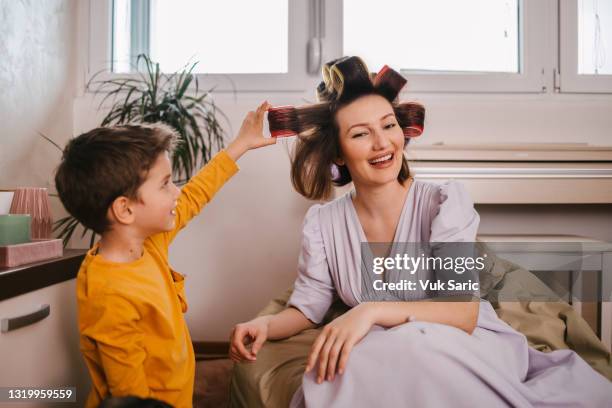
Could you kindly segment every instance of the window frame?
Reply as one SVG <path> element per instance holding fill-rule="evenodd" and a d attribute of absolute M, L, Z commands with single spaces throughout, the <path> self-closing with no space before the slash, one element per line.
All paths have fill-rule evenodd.
<path fill-rule="evenodd" d="M 559 90 L 563 93 L 612 93 L 612 75 L 606 74 L 578 74 L 578 0 L 559 0 L 559 56 Z"/>
<path fill-rule="evenodd" d="M 408 81 L 409 92 L 432 93 L 539 93 L 546 92 L 545 68 L 547 64 L 547 45 L 548 38 L 546 34 L 552 21 L 546 17 L 550 12 L 550 5 L 548 1 L 533 1 L 519 0 L 519 50 L 521 54 L 519 57 L 520 73 L 468 72 L 445 72 L 441 71 L 429 72 L 401 71 Z M 338 29 L 335 34 L 339 41 L 341 49 L 343 40 L 342 13 L 340 6 L 336 6 L 332 12 L 332 17 L 339 20 Z"/>
<path fill-rule="evenodd" d="M 577 27 L 577 0 L 519 0 L 521 67 L 521 73 L 410 72 L 402 71 L 410 83 L 406 90 L 412 93 L 518 93 L 531 94 L 546 93 L 553 89 L 558 92 L 573 93 L 612 92 L 612 75 L 577 75 L 577 48 L 568 47 L 572 40 L 569 32 Z M 289 72 L 285 74 L 197 74 L 201 89 L 214 89 L 217 93 L 263 92 L 310 93 L 321 79 L 318 72 L 308 73 L 306 49 L 309 40 L 318 40 L 322 43 L 321 63 L 342 55 L 343 32 L 342 21 L 343 0 L 289 0 L 289 23 L 288 62 Z M 92 79 L 103 80 L 112 78 L 138 76 L 134 73 L 124 74 L 110 72 L 112 53 L 112 0 L 87 0 L 86 11 L 80 16 L 86 16 L 87 54 L 85 71 L 85 83 Z M 313 30 L 313 8 L 318 5 L 322 11 L 319 17 L 323 24 L 322 36 L 317 37 Z M 576 62 L 574 72 L 570 69 L 572 59 Z M 573 44 L 577 44 L 577 34 L 573 39 Z M 574 4 L 574 13 L 568 13 Z"/>
<path fill-rule="evenodd" d="M 200 89 L 215 89 L 215 92 L 302 92 L 306 89 L 313 89 L 320 79 L 319 74 L 308 74 L 306 69 L 307 59 L 305 47 L 311 35 L 311 28 L 308 20 L 304 20 L 302 16 L 310 14 L 312 5 L 311 1 L 289 1 L 289 10 L 288 73 L 256 74 L 197 74 Z M 95 80 L 103 80 L 120 77 L 137 77 L 138 73 L 112 73 L 112 0 L 88 0 L 89 39 L 88 44 L 86 76 L 88 80 L 95 76 Z M 321 62 L 332 58 L 331 53 L 335 50 L 327 38 L 321 38 L 323 52 L 321 58 Z"/>

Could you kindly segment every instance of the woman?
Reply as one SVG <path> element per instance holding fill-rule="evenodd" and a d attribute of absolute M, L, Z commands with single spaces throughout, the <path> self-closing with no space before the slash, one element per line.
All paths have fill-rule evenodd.
<path fill-rule="evenodd" d="M 264 316 L 236 326 L 232 334 L 230 355 L 236 361 L 254 361 L 265 341 L 290 337 L 320 323 L 336 295 L 351 309 L 325 326 L 312 346 L 301 388 L 294 396 L 292 405 L 325 406 L 507 406 L 603 406 L 612 399 L 612 386 L 574 353 L 566 350 L 544 354 L 529 348 L 525 337 L 498 319 L 491 305 L 485 301 L 431 302 L 426 291 L 416 291 L 409 302 L 371 302 L 363 288 L 361 242 L 474 242 L 480 220 L 466 191 L 456 181 L 440 185 L 412 180 L 403 153 L 406 129 L 422 129 L 423 111 L 413 104 L 407 113 L 394 101 L 403 84 L 372 78 L 362 61 L 353 57 L 333 61 L 324 69 L 324 80 L 318 90 L 323 104 L 297 111 L 299 138 L 292 165 L 292 181 L 298 192 L 311 199 L 324 198 L 331 190 L 332 178 L 330 166 L 336 166 L 335 184 L 354 183 L 354 191 L 326 204 L 312 206 L 305 218 L 298 274 L 288 308 L 275 315 Z M 250 351 L 244 346 L 252 341 Z"/>

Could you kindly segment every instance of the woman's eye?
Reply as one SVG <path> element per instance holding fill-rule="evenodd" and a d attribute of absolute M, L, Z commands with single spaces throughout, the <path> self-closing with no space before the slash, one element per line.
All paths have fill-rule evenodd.
<path fill-rule="evenodd" d="M 386 124 L 385 129 L 389 129 L 395 127 L 396 125 L 395 123 L 391 123 L 387 125 Z"/>
<path fill-rule="evenodd" d="M 366 132 L 361 132 L 363 133 L 354 134 L 353 137 L 354 138 L 363 136 L 367 134 Z"/>

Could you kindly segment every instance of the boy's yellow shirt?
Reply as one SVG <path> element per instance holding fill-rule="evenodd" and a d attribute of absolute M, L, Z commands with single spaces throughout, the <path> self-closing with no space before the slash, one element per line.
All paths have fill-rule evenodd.
<path fill-rule="evenodd" d="M 187 309 L 184 288 L 184 277 L 170 268 L 168 257 L 168 246 L 180 229 L 207 204 L 224 183 L 238 171 L 238 167 L 225 151 L 221 151 L 195 176 L 182 189 L 176 210 L 176 225 L 173 231 L 157 234 L 145 239 L 143 257 L 131 263 L 114 263 L 103 259 L 97 252 L 97 245 L 88 252 L 77 275 L 77 294 L 80 346 L 92 380 L 92 389 L 87 400 L 86 407 L 97 407 L 102 400 L 109 396 L 125 396 L 129 395 L 160 399 L 176 407 L 191 407 L 195 373 L 195 359 L 190 335 L 183 315 Z"/>

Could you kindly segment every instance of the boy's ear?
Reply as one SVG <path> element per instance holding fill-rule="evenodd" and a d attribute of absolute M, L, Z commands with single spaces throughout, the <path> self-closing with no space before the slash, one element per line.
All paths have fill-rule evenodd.
<path fill-rule="evenodd" d="M 124 196 L 120 196 L 114 200 L 108 210 L 109 214 L 108 214 L 111 219 L 121 224 L 128 225 L 134 223 L 135 215 L 132 206 L 132 202 L 128 198 Z"/>

